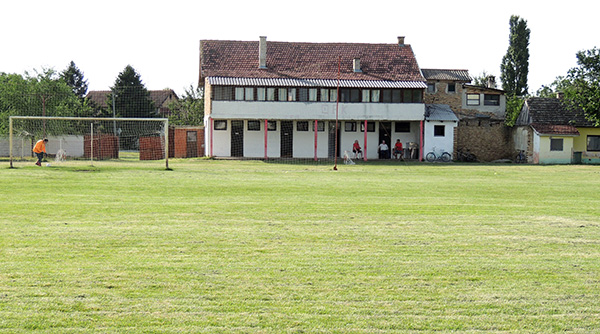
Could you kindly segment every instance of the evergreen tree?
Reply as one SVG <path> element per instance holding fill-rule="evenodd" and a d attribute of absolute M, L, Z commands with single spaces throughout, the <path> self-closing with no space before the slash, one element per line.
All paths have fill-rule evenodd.
<path fill-rule="evenodd" d="M 113 100 L 114 102 L 114 110 L 117 117 L 150 118 L 159 116 L 153 102 L 150 98 L 150 94 L 142 82 L 141 77 L 131 65 L 127 65 L 123 71 L 118 76 L 113 87 L 111 87 L 111 93 L 108 100 L 109 110 L 113 110 Z"/>
<path fill-rule="evenodd" d="M 529 43 L 530 30 L 527 26 L 527 22 L 518 16 L 513 15 L 510 19 L 510 23 L 509 46 L 506 55 L 503 57 L 501 67 L 501 74 L 502 88 L 508 96 L 525 96 L 528 92 L 528 85 L 527 81 L 528 77 L 529 53 L 528 47 Z"/>
<path fill-rule="evenodd" d="M 79 98 L 83 100 L 87 93 L 88 89 L 88 84 L 84 77 L 83 73 L 77 67 L 73 61 L 71 61 L 68 67 L 61 73 L 60 78 L 65 82 L 71 87 L 73 91 Z"/>

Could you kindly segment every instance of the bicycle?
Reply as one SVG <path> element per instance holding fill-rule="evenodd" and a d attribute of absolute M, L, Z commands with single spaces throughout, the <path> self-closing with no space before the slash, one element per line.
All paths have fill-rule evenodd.
<path fill-rule="evenodd" d="M 433 147 L 432 151 L 428 153 L 427 153 L 426 157 L 425 157 L 428 162 L 432 162 L 437 161 L 447 162 L 451 161 L 452 158 L 450 153 L 442 151 L 442 153 L 435 154 L 437 148 Z"/>
<path fill-rule="evenodd" d="M 515 159 L 515 162 L 518 163 L 525 163 L 527 162 L 527 158 L 524 152 L 524 150 L 519 150 L 519 151 Z"/>

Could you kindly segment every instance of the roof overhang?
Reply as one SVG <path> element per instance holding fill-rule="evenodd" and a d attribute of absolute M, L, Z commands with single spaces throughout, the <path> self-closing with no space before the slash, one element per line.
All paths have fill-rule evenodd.
<path fill-rule="evenodd" d="M 560 125 L 538 124 L 530 124 L 535 133 L 539 136 L 545 136 L 568 137 L 577 137 L 581 135 L 575 126 L 569 125 Z"/>
<path fill-rule="evenodd" d="M 332 79 L 307 79 L 285 78 L 246 78 L 224 77 L 207 77 L 208 81 L 210 85 L 223 86 L 254 86 L 287 87 L 338 87 L 338 80 Z M 339 86 L 346 88 L 365 88 L 380 89 L 391 88 L 414 89 L 423 89 L 427 88 L 426 82 L 416 81 L 394 81 L 372 80 L 339 80 Z"/>

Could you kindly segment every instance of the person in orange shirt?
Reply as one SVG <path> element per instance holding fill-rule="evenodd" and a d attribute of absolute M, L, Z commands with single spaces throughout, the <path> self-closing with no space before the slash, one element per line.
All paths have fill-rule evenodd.
<path fill-rule="evenodd" d="M 48 141 L 47 137 L 43 139 L 38 141 L 37 141 L 33 149 L 33 151 L 36 155 L 38 160 L 37 160 L 36 164 L 37 166 L 41 166 L 41 162 L 46 152 L 46 144 Z"/>

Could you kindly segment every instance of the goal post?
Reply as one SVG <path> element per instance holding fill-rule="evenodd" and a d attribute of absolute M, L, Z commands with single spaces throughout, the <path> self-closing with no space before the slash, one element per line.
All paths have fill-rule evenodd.
<path fill-rule="evenodd" d="M 31 156 L 31 149 L 37 140 L 45 138 L 49 139 L 47 150 L 49 154 L 54 154 L 57 161 L 61 159 L 74 160 L 100 160 L 119 159 L 121 152 L 130 152 L 139 153 L 139 160 L 165 160 L 165 167 L 169 170 L 169 123 L 167 118 L 133 118 L 87 117 L 15 116 L 9 116 L 9 143 L 10 167 L 13 168 L 13 162 L 17 154 L 16 149 L 20 147 L 21 159 Z"/>

